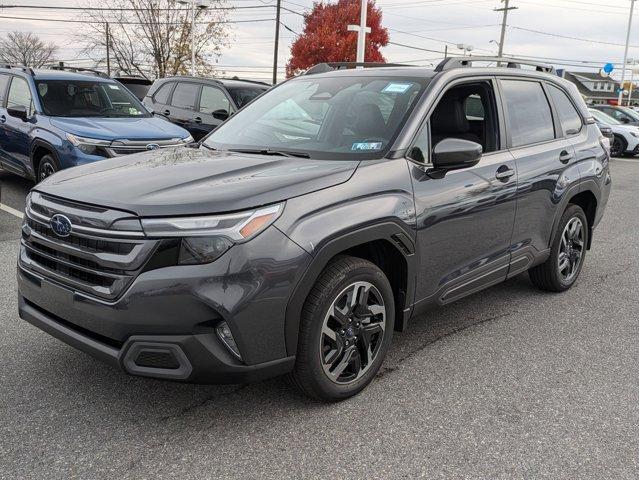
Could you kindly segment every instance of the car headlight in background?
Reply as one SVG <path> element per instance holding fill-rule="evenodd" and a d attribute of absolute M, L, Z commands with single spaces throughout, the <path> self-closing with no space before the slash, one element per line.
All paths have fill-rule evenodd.
<path fill-rule="evenodd" d="M 243 243 L 253 238 L 270 226 L 279 216 L 283 209 L 283 204 L 269 206 L 238 213 L 205 216 L 141 219 L 142 226 L 146 236 L 150 238 L 164 238 L 179 237 L 181 241 L 177 264 L 195 264 L 210 263 L 221 256 L 236 243 Z"/>
<path fill-rule="evenodd" d="M 89 155 L 94 155 L 107 156 L 107 154 L 104 150 L 104 148 L 110 146 L 111 142 L 110 140 L 95 139 L 77 136 L 69 133 L 67 133 L 66 136 L 69 141 L 82 152 Z"/>

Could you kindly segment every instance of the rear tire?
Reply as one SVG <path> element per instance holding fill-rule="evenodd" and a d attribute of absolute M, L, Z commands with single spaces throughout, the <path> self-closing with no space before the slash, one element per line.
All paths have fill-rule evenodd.
<path fill-rule="evenodd" d="M 61 169 L 56 159 L 50 154 L 45 154 L 40 160 L 36 174 L 36 178 L 37 184 L 55 173 Z"/>
<path fill-rule="evenodd" d="M 304 304 L 301 317 L 296 362 L 292 376 L 294 382 L 302 392 L 312 398 L 324 401 L 339 401 L 357 394 L 372 381 L 382 364 L 390 344 L 394 325 L 394 300 L 391 286 L 385 274 L 375 265 L 367 260 L 348 256 L 340 256 L 330 262 L 320 275 Z"/>
<path fill-rule="evenodd" d="M 529 276 L 533 284 L 544 291 L 561 292 L 569 289 L 576 281 L 584 264 L 589 238 L 589 228 L 587 219 L 581 207 L 570 203 L 560 220 L 556 229 L 550 255 L 547 261 L 529 270 Z"/>
<path fill-rule="evenodd" d="M 620 157 L 624 155 L 626 151 L 628 145 L 626 140 L 622 137 L 618 135 L 615 135 L 611 145 L 611 157 Z"/>

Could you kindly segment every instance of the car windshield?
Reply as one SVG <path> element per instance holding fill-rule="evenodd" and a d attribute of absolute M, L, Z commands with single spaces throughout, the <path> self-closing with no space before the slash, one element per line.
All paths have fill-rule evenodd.
<path fill-rule="evenodd" d="M 612 125 L 620 125 L 623 123 L 601 111 L 593 109 L 589 110 L 595 120 L 601 123 Z"/>
<path fill-rule="evenodd" d="M 639 113 L 630 108 L 625 107 L 621 107 L 621 110 L 635 121 L 639 121 Z"/>
<path fill-rule="evenodd" d="M 252 101 L 267 90 L 266 88 L 244 87 L 229 87 L 228 90 L 234 102 L 239 109 L 246 105 Z"/>
<path fill-rule="evenodd" d="M 45 114 L 50 116 L 71 117 L 106 117 L 129 118 L 148 117 L 150 115 L 136 98 L 124 87 L 117 82 L 62 80 L 36 80 L 36 88 Z"/>
<path fill-rule="evenodd" d="M 360 76 L 302 77 L 283 84 L 266 93 L 227 121 L 205 139 L 204 145 L 210 148 L 232 150 L 237 149 L 297 153 L 320 159 L 364 159 L 381 158 L 388 150 L 426 85 L 429 79 Z"/>

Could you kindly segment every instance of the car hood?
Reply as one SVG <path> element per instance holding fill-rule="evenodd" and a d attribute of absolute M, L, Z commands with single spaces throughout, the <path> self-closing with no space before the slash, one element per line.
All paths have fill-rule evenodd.
<path fill-rule="evenodd" d="M 175 147 L 110 159 L 60 171 L 34 187 L 40 192 L 85 203 L 128 211 L 143 217 L 218 213 L 242 210 L 281 201 L 345 182 L 351 177 L 358 165 L 359 161 L 338 161 L 256 155 L 180 147 Z"/>
<path fill-rule="evenodd" d="M 607 126 L 611 128 L 614 134 L 615 133 L 620 133 L 620 134 L 632 132 L 639 133 L 639 126 L 633 125 L 614 125 L 608 124 Z"/>
<path fill-rule="evenodd" d="M 159 117 L 125 118 L 85 118 L 55 117 L 50 120 L 51 124 L 64 131 L 77 136 L 108 140 L 122 139 L 139 140 L 165 140 L 175 138 L 186 138 L 189 134 L 186 130 Z"/>

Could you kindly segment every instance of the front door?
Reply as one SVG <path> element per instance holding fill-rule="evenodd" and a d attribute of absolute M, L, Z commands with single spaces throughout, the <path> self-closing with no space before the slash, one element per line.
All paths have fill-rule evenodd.
<path fill-rule="evenodd" d="M 26 80 L 20 77 L 13 76 L 8 89 L 6 104 L 6 108 L 0 112 L 0 126 L 2 130 L 0 136 L 3 166 L 9 169 L 22 174 L 27 171 L 30 160 L 30 134 L 34 127 L 33 111 L 33 103 L 29 85 Z M 8 109 L 13 107 L 24 107 L 30 120 L 26 121 L 10 115 Z"/>
<path fill-rule="evenodd" d="M 455 85 L 443 94 L 429 120 L 423 127 L 410 150 L 410 162 L 415 198 L 417 221 L 417 238 L 420 265 L 416 286 L 416 299 L 418 304 L 447 303 L 468 294 L 504 280 L 508 272 L 512 231 L 516 210 L 516 193 L 517 179 L 515 163 L 510 151 L 503 149 L 499 131 L 499 117 L 492 79 Z M 468 168 L 449 171 L 445 173 L 434 171 L 429 162 L 433 146 L 445 138 L 458 138 L 481 143 L 484 153 L 478 164 Z"/>
<path fill-rule="evenodd" d="M 215 86 L 203 85 L 199 105 L 199 111 L 194 118 L 193 132 L 197 133 L 192 135 L 197 142 L 203 137 L 216 128 L 230 115 L 232 109 L 230 101 L 224 92 Z"/>

